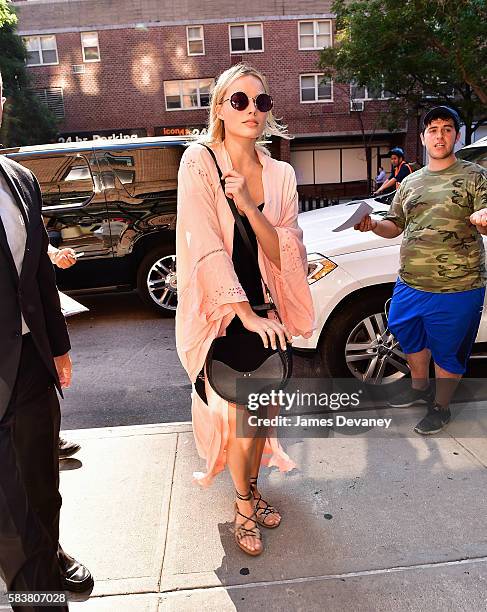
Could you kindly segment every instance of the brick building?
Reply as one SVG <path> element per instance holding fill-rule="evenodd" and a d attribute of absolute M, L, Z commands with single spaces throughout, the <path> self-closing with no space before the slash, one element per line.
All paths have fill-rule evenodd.
<path fill-rule="evenodd" d="M 301 196 L 337 197 L 365 194 L 366 165 L 362 133 L 373 134 L 372 172 L 381 164 L 388 168 L 388 159 L 380 159 L 392 145 L 404 145 L 411 159 L 416 153 L 415 126 L 404 125 L 392 135 L 379 126 L 378 113 L 388 105 L 386 92 L 371 92 L 364 88 L 354 90 L 352 106 L 350 85 L 322 81 L 318 65 L 319 49 L 333 44 L 334 22 L 330 0 L 275 0 L 265 3 L 258 1 L 215 0 L 178 2 L 166 0 L 20 0 L 15 3 L 19 16 L 19 33 L 25 38 L 29 54 L 28 63 L 35 89 L 60 119 L 60 140 L 99 137 L 123 137 L 197 132 L 204 129 L 210 88 L 214 78 L 231 64 L 245 61 L 262 70 L 269 80 L 276 114 L 288 127 L 293 140 L 272 142 L 274 155 L 292 162 L 296 170 Z"/>

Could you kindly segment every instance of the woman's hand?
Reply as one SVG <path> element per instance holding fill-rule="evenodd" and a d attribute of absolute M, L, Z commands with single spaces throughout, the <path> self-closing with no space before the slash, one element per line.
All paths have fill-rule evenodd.
<path fill-rule="evenodd" d="M 279 338 L 280 345 L 283 351 L 286 349 L 286 340 L 292 343 L 292 336 L 287 330 L 284 325 L 275 320 L 258 316 L 253 313 L 247 316 L 241 317 L 243 326 L 249 331 L 258 333 L 262 339 L 265 348 L 268 348 L 269 342 L 272 349 L 276 350 L 277 346 L 277 338 Z"/>
<path fill-rule="evenodd" d="M 240 213 L 245 215 L 249 212 L 256 209 L 257 207 L 252 200 L 249 193 L 245 177 L 234 170 L 231 170 L 224 173 L 222 177 L 225 181 L 225 195 L 233 199 Z"/>

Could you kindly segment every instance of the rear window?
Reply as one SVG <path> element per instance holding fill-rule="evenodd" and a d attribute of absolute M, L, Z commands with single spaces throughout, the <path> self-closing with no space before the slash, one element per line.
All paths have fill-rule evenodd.
<path fill-rule="evenodd" d="M 45 156 L 28 159 L 20 158 L 19 162 L 33 172 L 40 184 L 44 207 L 82 206 L 90 201 L 94 192 L 94 187 L 91 172 L 87 162 L 84 157 L 56 156 Z"/>
<path fill-rule="evenodd" d="M 155 147 L 106 152 L 102 157 L 97 157 L 101 169 L 110 168 L 121 186 L 131 197 L 137 199 L 143 197 L 157 197 L 166 192 L 176 190 L 177 186 L 177 177 L 180 160 L 184 151 L 184 147 Z"/>

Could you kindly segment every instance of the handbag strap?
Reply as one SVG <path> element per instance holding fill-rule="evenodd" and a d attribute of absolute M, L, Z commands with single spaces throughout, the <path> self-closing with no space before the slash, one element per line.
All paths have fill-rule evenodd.
<path fill-rule="evenodd" d="M 260 272 L 257 255 L 250 241 L 247 230 L 243 224 L 241 216 L 238 211 L 234 201 L 225 194 L 225 182 L 223 178 L 223 174 L 220 168 L 215 155 L 212 149 L 206 145 L 203 144 L 210 154 L 216 167 L 221 185 L 226 198 L 235 220 L 236 226 L 241 236 L 246 247 L 253 259 L 259 272 L 270 306 L 267 308 L 258 307 L 253 307 L 258 310 L 271 309 L 275 311 L 280 322 L 282 323 L 282 321 L 276 307 L 269 289 Z"/>

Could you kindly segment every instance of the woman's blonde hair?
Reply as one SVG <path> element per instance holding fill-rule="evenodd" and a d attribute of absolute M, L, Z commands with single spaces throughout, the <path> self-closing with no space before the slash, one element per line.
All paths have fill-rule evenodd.
<path fill-rule="evenodd" d="M 241 77 L 250 75 L 259 79 L 262 83 L 266 93 L 270 93 L 267 81 L 264 75 L 260 71 L 245 63 L 240 63 L 231 67 L 225 71 L 219 76 L 211 93 L 209 114 L 207 134 L 200 138 L 200 142 L 204 142 L 208 144 L 218 143 L 223 141 L 225 137 L 225 133 L 224 122 L 217 115 L 217 106 L 222 103 L 225 92 L 232 83 Z M 267 138 L 271 136 L 277 136 L 287 139 L 291 138 L 287 131 L 287 126 L 282 124 L 276 119 L 271 110 L 267 114 L 267 118 L 264 132 L 258 142 L 259 145 Z"/>

